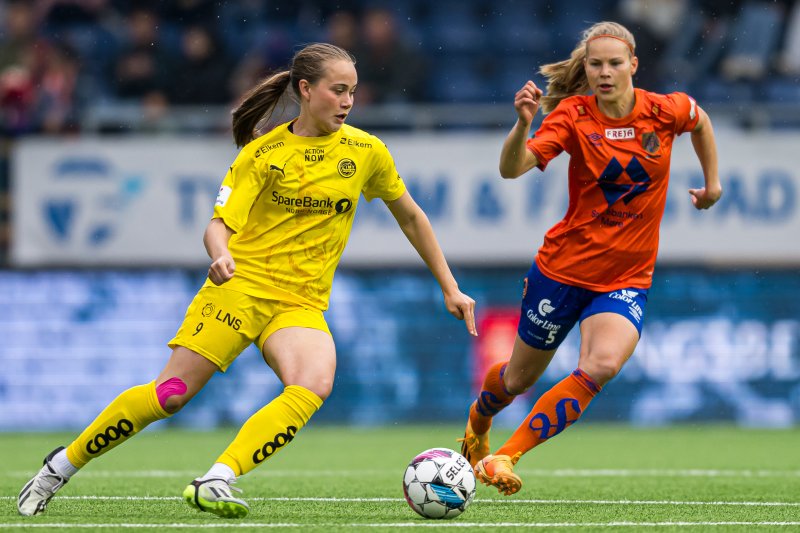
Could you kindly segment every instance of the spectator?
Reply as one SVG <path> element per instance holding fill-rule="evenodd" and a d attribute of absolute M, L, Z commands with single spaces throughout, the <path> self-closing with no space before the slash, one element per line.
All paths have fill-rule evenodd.
<path fill-rule="evenodd" d="M 55 134 L 76 131 L 79 126 L 78 84 L 79 76 L 79 62 L 73 49 L 65 45 L 56 45 L 43 48 L 42 69 L 36 80 L 37 88 L 34 105 L 34 118 L 39 130 L 48 134 Z"/>
<path fill-rule="evenodd" d="M 390 10 L 380 8 L 373 8 L 366 11 L 362 19 L 363 39 L 360 47 L 354 47 L 354 54 L 358 59 L 358 66 L 360 77 L 363 81 L 359 83 L 358 98 L 360 103 L 384 103 L 421 101 L 424 96 L 424 84 L 426 71 L 424 58 L 400 39 L 397 28 L 397 21 Z"/>
<path fill-rule="evenodd" d="M 661 59 L 664 55 L 664 51 L 680 29 L 688 7 L 688 0 L 622 0 L 618 7 L 620 22 L 627 27 L 636 35 L 637 47 L 637 54 L 640 59 L 640 67 L 636 74 L 637 85 L 651 91 L 660 90 L 662 83 L 662 75 L 658 66 Z"/>
<path fill-rule="evenodd" d="M 31 2 L 13 1 L 5 6 L 5 16 L 1 18 L 2 24 L 0 46 L 0 121 L 2 133 L 13 135 L 33 129 L 32 108 L 35 96 L 35 88 L 33 74 L 35 56 L 34 52 L 39 41 L 36 30 L 37 24 L 37 17 Z"/>
<path fill-rule="evenodd" d="M 171 77 L 168 90 L 168 96 L 171 103 L 182 105 L 224 104 L 231 100 L 230 87 L 230 60 L 224 56 L 217 41 L 210 30 L 203 26 L 195 25 L 184 28 L 181 38 L 180 56 L 176 58 L 174 66 L 171 70 Z"/>
<path fill-rule="evenodd" d="M 787 17 L 785 37 L 783 41 L 777 64 L 779 72 L 788 76 L 800 76 L 800 2 L 796 2 Z"/>
<path fill-rule="evenodd" d="M 325 41 L 332 43 L 346 50 L 356 50 L 358 42 L 358 22 L 352 11 L 339 10 L 327 17 L 325 31 Z M 361 61 L 359 61 L 359 69 L 361 66 Z"/>
<path fill-rule="evenodd" d="M 117 97 L 123 99 L 141 99 L 164 93 L 164 89 L 167 84 L 167 56 L 161 41 L 159 31 L 159 17 L 155 11 L 145 8 L 135 10 L 128 15 L 125 26 L 127 30 L 126 42 L 114 65 L 114 90 Z"/>
<path fill-rule="evenodd" d="M 13 66 L 19 67 L 23 63 L 23 58 L 30 48 L 34 46 L 37 40 L 37 16 L 31 3 L 22 1 L 13 1 L 6 4 L 4 16 L 0 16 L 0 23 L 2 27 L 0 31 L 0 73 Z"/>
<path fill-rule="evenodd" d="M 88 99 L 96 100 L 107 96 L 111 90 L 108 84 L 107 75 L 110 70 L 118 53 L 116 32 L 111 30 L 116 13 L 109 0 L 44 0 L 35 3 L 42 14 L 42 26 L 44 34 L 50 41 L 64 45 L 73 52 L 80 65 L 80 84 L 82 94 Z"/>
<path fill-rule="evenodd" d="M 721 54 L 726 47 L 732 20 L 740 9 L 740 0 L 734 0 L 724 3 L 713 0 L 692 0 L 689 8 L 695 15 L 681 19 L 681 26 L 668 43 L 660 59 L 659 70 L 660 79 L 665 80 L 680 79 L 684 85 L 704 80 L 714 73 Z"/>
<path fill-rule="evenodd" d="M 785 6 L 781 3 L 762 1 L 746 1 L 733 24 L 732 39 L 727 52 L 721 63 L 721 69 L 723 76 L 729 80 L 760 80 L 766 75 L 773 57 L 777 50 L 778 40 L 783 19 L 785 18 Z"/>

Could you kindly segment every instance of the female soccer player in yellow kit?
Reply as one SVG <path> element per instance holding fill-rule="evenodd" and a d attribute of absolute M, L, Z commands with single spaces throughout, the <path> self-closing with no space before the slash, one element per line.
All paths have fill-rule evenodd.
<path fill-rule="evenodd" d="M 273 75 L 249 92 L 233 115 L 233 135 L 241 151 L 223 180 L 204 240 L 211 261 L 207 280 L 188 308 L 184 322 L 168 345 L 173 349 L 171 357 L 155 381 L 129 389 L 114 399 L 68 448 L 59 447 L 48 455 L 41 470 L 23 487 L 18 499 L 18 511 L 24 515 L 40 514 L 56 491 L 87 462 L 124 442 L 151 423 L 177 412 L 203 387 L 217 370 L 225 371 L 242 350 L 254 341 L 285 386 L 283 393 L 252 416 L 206 474 L 190 483 L 182 494 L 191 507 L 225 517 L 243 517 L 250 511 L 246 502 L 232 495 L 232 483 L 290 443 L 331 392 L 336 366 L 335 346 L 323 316 L 328 303 L 333 277 L 351 229 L 359 196 L 382 199 L 441 287 L 448 312 L 465 321 L 468 331 L 475 336 L 474 300 L 460 291 L 449 269 L 426 215 L 409 195 L 385 145 L 376 137 L 343 123 L 352 108 L 357 82 L 355 60 L 347 51 L 329 44 L 310 44 L 295 54 L 290 69 Z M 288 86 L 300 105 L 299 117 L 258 137 L 255 127 L 270 115 Z"/>

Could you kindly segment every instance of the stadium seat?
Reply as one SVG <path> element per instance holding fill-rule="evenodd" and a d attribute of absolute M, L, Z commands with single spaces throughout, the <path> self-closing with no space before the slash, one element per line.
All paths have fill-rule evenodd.
<path fill-rule="evenodd" d="M 485 48 L 488 38 L 484 22 L 479 16 L 477 9 L 473 3 L 456 0 L 442 0 L 431 3 L 429 12 L 424 22 L 426 33 L 426 47 L 434 53 L 456 53 L 475 52 Z"/>
<path fill-rule="evenodd" d="M 471 54 L 462 56 L 450 56 L 446 58 L 439 58 L 430 74 L 428 92 L 435 101 L 445 103 L 469 103 L 490 101 L 493 97 L 494 86 L 496 83 L 487 72 L 482 74 L 479 62 Z"/>

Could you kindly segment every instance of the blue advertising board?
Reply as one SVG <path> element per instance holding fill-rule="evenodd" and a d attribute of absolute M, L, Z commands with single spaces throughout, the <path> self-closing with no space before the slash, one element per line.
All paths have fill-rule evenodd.
<path fill-rule="evenodd" d="M 749 426 L 790 426 L 800 421 L 800 278 L 795 270 L 769 270 L 662 267 L 657 269 L 646 312 L 643 336 L 635 354 L 617 378 L 608 384 L 587 411 L 586 419 L 654 425 L 698 421 L 727 421 Z M 0 323 L 0 366 L 0 430 L 80 429 L 123 389 L 154 379 L 170 354 L 165 342 L 171 339 L 205 273 L 194 270 L 161 269 L 136 271 L 53 270 L 0 272 L 0 295 L 6 315 Z M 334 392 L 316 417 L 315 421 L 364 425 L 416 422 L 462 422 L 474 394 L 473 379 L 477 343 L 444 308 L 439 289 L 429 272 L 419 269 L 345 269 L 337 274 L 327 318 L 337 344 L 338 364 Z M 225 375 L 219 375 L 180 413 L 164 424 L 202 427 L 240 423 L 283 388 L 253 347 L 244 352 Z M 526 266 L 456 269 L 461 288 L 476 299 L 479 311 L 517 306 Z M 498 424 L 516 425 L 537 396 L 576 367 L 579 338 L 573 330 L 533 392 L 519 399 L 499 417 Z"/>

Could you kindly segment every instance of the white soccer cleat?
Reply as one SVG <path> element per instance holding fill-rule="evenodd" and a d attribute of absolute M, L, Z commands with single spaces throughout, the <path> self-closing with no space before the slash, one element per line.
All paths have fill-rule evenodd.
<path fill-rule="evenodd" d="M 43 462 L 43 466 L 40 470 L 23 488 L 19 494 L 17 504 L 19 514 L 26 516 L 33 516 L 44 512 L 49 501 L 54 495 L 69 479 L 57 473 L 50 463 L 53 457 L 65 447 L 60 446 L 47 455 Z"/>
<path fill-rule="evenodd" d="M 183 492 L 183 498 L 190 506 L 200 511 L 209 512 L 224 518 L 243 518 L 249 513 L 249 506 L 244 500 L 234 497 L 231 491 L 242 493 L 241 489 L 231 486 L 228 481 L 218 478 L 204 480 L 195 480 L 186 487 Z"/>

